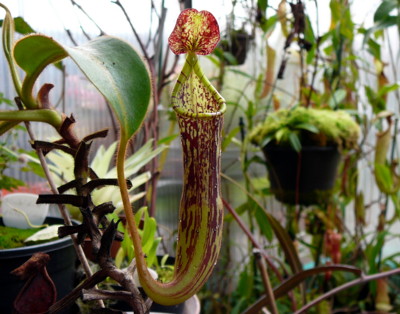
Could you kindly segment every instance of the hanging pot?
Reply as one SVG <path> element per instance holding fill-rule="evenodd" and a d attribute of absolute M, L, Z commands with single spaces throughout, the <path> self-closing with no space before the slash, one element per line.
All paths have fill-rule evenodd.
<path fill-rule="evenodd" d="M 223 50 L 231 53 L 236 59 L 236 63 L 230 62 L 227 61 L 229 65 L 241 65 L 245 62 L 247 55 L 248 50 L 250 46 L 250 42 L 253 38 L 247 32 L 239 30 L 232 30 L 226 38 L 222 40 L 220 45 Z"/>
<path fill-rule="evenodd" d="M 264 153 L 269 176 L 271 192 L 275 195 L 276 199 L 287 204 L 298 204 L 303 205 L 322 204 L 326 203 L 330 200 L 341 156 L 336 146 L 318 147 L 320 146 L 304 146 L 299 153 L 289 147 L 270 144 L 263 148 Z"/>

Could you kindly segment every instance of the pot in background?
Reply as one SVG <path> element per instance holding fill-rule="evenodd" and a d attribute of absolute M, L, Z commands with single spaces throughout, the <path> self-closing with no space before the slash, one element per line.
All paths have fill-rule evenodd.
<path fill-rule="evenodd" d="M 17 228 L 22 229 L 26 229 L 30 228 L 27 218 L 31 224 L 37 226 L 42 225 L 48 213 L 49 208 L 49 204 L 35 204 L 38 198 L 38 194 L 26 193 L 11 193 L 6 195 L 2 199 L 2 208 L 3 222 L 5 226 Z"/>
<path fill-rule="evenodd" d="M 341 156 L 336 146 L 327 146 L 323 147 L 317 146 L 304 146 L 299 153 L 290 147 L 271 145 L 266 145 L 263 149 L 266 161 L 270 183 L 271 192 L 275 195 L 276 199 L 287 204 L 298 204 L 303 205 L 322 204 L 326 203 L 330 200 L 336 177 L 338 166 L 340 162 Z"/>

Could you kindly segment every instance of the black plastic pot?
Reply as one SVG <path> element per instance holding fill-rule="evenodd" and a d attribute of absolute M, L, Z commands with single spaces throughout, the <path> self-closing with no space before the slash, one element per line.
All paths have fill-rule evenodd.
<path fill-rule="evenodd" d="M 245 62 L 252 37 L 244 31 L 239 31 L 235 30 L 228 34 L 229 38 L 223 39 L 220 44 L 223 50 L 231 53 L 236 59 L 237 63 L 228 63 L 228 65 L 241 65 Z"/>
<path fill-rule="evenodd" d="M 330 200 L 341 156 L 336 146 L 319 147 L 315 146 L 304 146 L 299 154 L 290 147 L 272 145 L 268 145 L 263 148 L 269 176 L 271 192 L 275 195 L 276 199 L 287 204 L 298 204 L 303 205 L 322 204 L 326 203 Z"/>
<path fill-rule="evenodd" d="M 177 305 L 167 306 L 166 306 L 153 302 L 150 309 L 150 313 L 156 312 L 157 313 L 183 314 L 184 312 L 184 308 L 185 304 L 183 303 Z M 117 310 L 125 312 L 131 312 L 132 308 L 127 304 L 124 302 L 120 301 L 110 307 L 114 310 Z M 139 287 L 140 292 L 145 295 L 142 289 L 140 288 Z"/>
<path fill-rule="evenodd" d="M 76 255 L 72 240 L 69 238 L 60 239 L 53 241 L 36 245 L 11 249 L 0 250 L 0 313 L 12 313 L 12 307 L 14 300 L 25 283 L 15 276 L 9 273 L 13 270 L 21 265 L 29 259 L 33 253 L 42 252 L 49 254 L 50 258 L 50 262 L 47 266 L 47 271 L 54 282 L 57 290 L 57 299 L 60 299 L 70 292 L 74 288 L 75 275 Z M 62 218 L 48 217 L 44 222 L 48 224 L 63 224 Z M 0 217 L 0 224 L 4 223 Z"/>

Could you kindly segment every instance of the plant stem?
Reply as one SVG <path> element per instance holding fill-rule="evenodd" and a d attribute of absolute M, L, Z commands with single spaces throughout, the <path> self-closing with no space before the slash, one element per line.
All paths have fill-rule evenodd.
<path fill-rule="evenodd" d="M 14 111 L 16 110 L 8 111 L 4 111 L 0 112 L 0 121 L 17 121 L 19 122 L 24 121 L 31 121 L 48 123 L 57 129 L 59 128 L 63 120 L 61 116 L 57 111 L 49 109 L 38 109 L 34 110 L 26 110 Z"/>
<path fill-rule="evenodd" d="M 395 275 L 400 274 L 400 268 L 367 276 L 361 276 L 361 278 L 356 279 L 352 281 L 348 282 L 329 291 L 315 299 L 293 314 L 298 314 L 307 313 L 307 310 L 319 303 L 329 298 L 342 291 L 358 285 L 364 284 L 371 281 L 383 278 L 390 277 Z"/>
<path fill-rule="evenodd" d="M 70 236 L 72 240 L 78 258 L 81 263 L 85 273 L 86 277 L 92 277 L 92 272 L 89 264 L 81 245 L 78 244 L 77 239 L 75 235 L 71 234 Z M 41 166 L 45 174 L 48 183 L 49 183 L 51 190 L 53 194 L 59 194 L 56 186 L 52 177 L 43 153 L 41 149 L 36 148 L 36 152 L 38 156 Z M 64 205 L 58 204 L 59 210 L 63 218 L 65 225 L 69 226 L 73 225 L 69 215 L 66 210 Z M 26 120 L 25 124 L 27 131 L 31 141 L 36 141 L 35 136 L 32 130 L 30 123 Z M 16 102 L 20 110 L 22 110 L 22 104 L 17 97 Z M 104 308 L 104 302 L 100 300 L 97 302 L 100 307 Z"/>
<path fill-rule="evenodd" d="M 390 156 L 390 164 L 392 164 L 394 159 L 394 156 L 396 148 L 396 140 L 398 129 L 398 119 L 395 119 L 394 124 L 394 131 L 393 135 L 391 151 Z M 382 223 L 386 223 L 387 211 L 389 200 L 389 195 L 386 195 L 385 204 L 384 203 L 384 208 L 381 213 L 382 221 Z M 382 255 L 383 246 L 381 246 L 378 257 L 377 265 L 377 269 L 379 269 L 381 265 Z"/>
<path fill-rule="evenodd" d="M 256 258 L 257 264 L 261 273 L 261 275 L 265 289 L 265 294 L 267 299 L 268 307 L 271 313 L 272 314 L 279 314 L 276 304 L 274 294 L 264 262 L 263 262 L 260 250 L 256 249 L 253 252 Z"/>
<path fill-rule="evenodd" d="M 283 279 L 277 268 L 276 268 L 271 260 L 256 240 L 253 235 L 236 212 L 225 199 L 223 199 L 223 203 L 225 207 L 230 213 L 236 221 L 237 222 L 239 226 L 249 239 L 252 244 L 263 256 L 267 262 L 269 267 L 273 270 L 277 277 L 281 280 L 283 280 Z"/>

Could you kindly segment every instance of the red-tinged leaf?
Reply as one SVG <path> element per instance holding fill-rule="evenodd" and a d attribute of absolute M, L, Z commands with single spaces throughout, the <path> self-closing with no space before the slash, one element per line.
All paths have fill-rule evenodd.
<path fill-rule="evenodd" d="M 170 48 L 175 54 L 181 54 L 191 52 L 201 55 L 205 55 L 209 54 L 213 51 L 220 39 L 219 26 L 214 16 L 208 11 L 199 11 L 195 9 L 187 9 L 182 11 L 177 20 L 175 27 L 168 40 Z"/>

